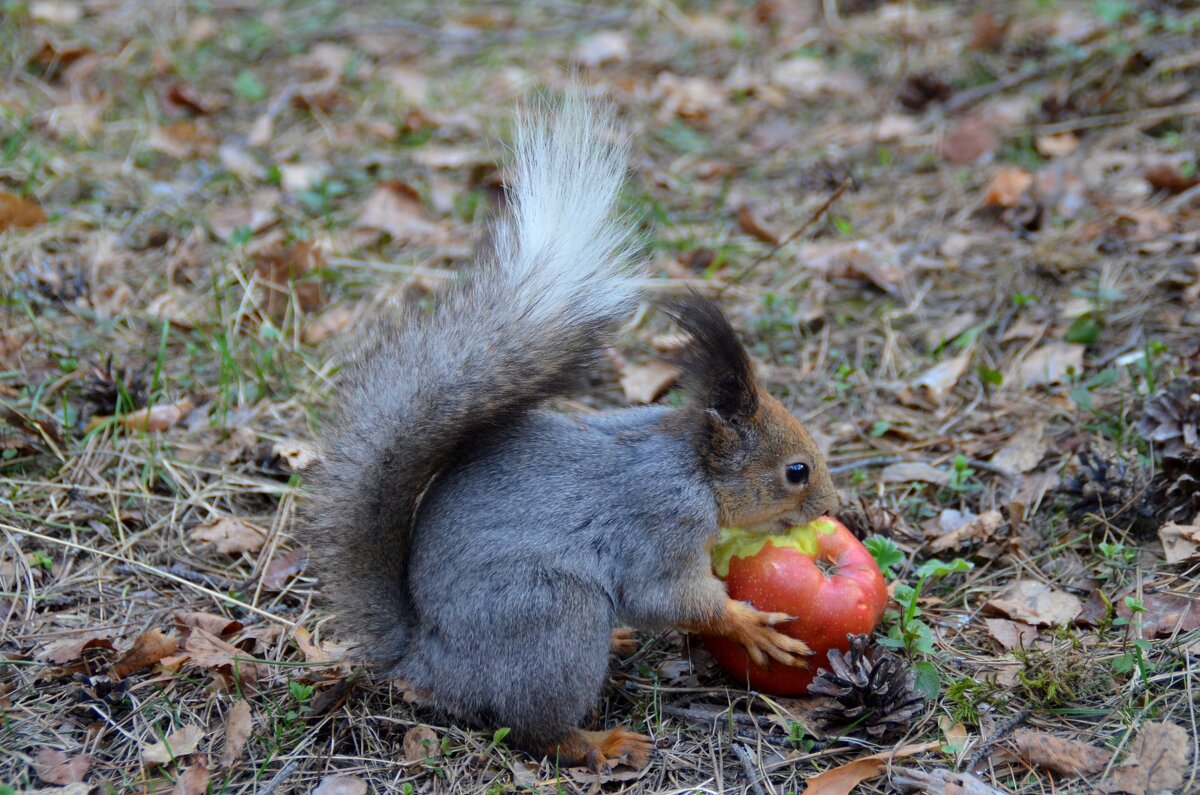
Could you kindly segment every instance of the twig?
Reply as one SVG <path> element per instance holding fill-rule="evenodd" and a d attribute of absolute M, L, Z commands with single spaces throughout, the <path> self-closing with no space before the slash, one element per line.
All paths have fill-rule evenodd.
<path fill-rule="evenodd" d="M 756 795 L 766 795 L 761 782 L 761 777 L 755 765 L 755 762 L 749 750 L 744 745 L 737 743 L 733 743 L 733 749 L 739 760 L 744 770 L 749 781 L 749 786 Z"/>
<path fill-rule="evenodd" d="M 1019 87 L 1030 81 L 1046 75 L 1076 63 L 1085 63 L 1098 50 L 1095 45 L 1082 53 L 1074 53 L 1054 59 L 1027 70 L 1006 75 L 993 82 L 955 94 L 943 106 L 944 112 L 948 114 L 968 108 L 995 94 Z"/>
<path fill-rule="evenodd" d="M 300 759 L 294 759 L 281 768 L 263 787 L 256 791 L 256 795 L 269 795 L 273 792 L 288 778 L 297 770 L 300 764 Z"/>
<path fill-rule="evenodd" d="M 708 723 L 731 720 L 735 723 L 759 727 L 758 718 L 752 715 L 743 714 L 724 709 L 711 712 L 691 707 L 681 707 L 666 705 L 659 710 L 664 714 L 697 722 Z"/>
<path fill-rule="evenodd" d="M 763 262 L 772 257 L 785 246 L 797 238 L 806 231 L 824 215 L 836 200 L 842 196 L 852 183 L 852 179 L 846 178 L 839 186 L 826 200 L 821 206 L 817 208 L 803 224 L 792 233 L 783 239 L 741 271 L 734 275 L 729 281 L 734 283 L 739 282 L 751 273 Z"/>
<path fill-rule="evenodd" d="M 164 569 L 153 567 L 148 567 L 161 575 L 173 575 L 193 583 L 209 586 L 222 586 L 233 587 L 232 581 L 193 570 L 179 563 L 175 563 Z M 138 566 L 130 564 L 120 564 L 114 567 L 114 572 L 123 575 L 135 574 L 146 570 L 146 566 Z"/>
<path fill-rule="evenodd" d="M 1036 128 L 1040 134 L 1054 134 L 1103 126 L 1118 125 L 1136 121 L 1147 122 L 1162 121 L 1181 116 L 1200 114 L 1200 101 L 1161 108 L 1143 109 L 1120 113 L 1105 114 L 1042 125 Z"/>
<path fill-rule="evenodd" d="M 1027 720 L 1033 710 L 1025 708 L 1001 724 L 988 739 L 983 742 L 967 759 L 961 768 L 969 773 L 980 763 L 990 748 L 1013 732 L 1016 728 Z"/>

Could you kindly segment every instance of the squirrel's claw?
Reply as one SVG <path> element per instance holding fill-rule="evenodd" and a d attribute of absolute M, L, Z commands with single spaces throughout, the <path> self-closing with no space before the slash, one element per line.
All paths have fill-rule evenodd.
<path fill-rule="evenodd" d="M 808 667 L 804 657 L 811 654 L 811 650 L 804 642 L 786 635 L 774 629 L 774 625 L 788 621 L 791 617 L 783 613 L 763 612 L 743 603 L 731 601 L 726 613 L 733 617 L 734 631 L 727 635 L 744 646 L 752 662 L 761 667 L 769 666 L 769 660 L 795 667 Z"/>

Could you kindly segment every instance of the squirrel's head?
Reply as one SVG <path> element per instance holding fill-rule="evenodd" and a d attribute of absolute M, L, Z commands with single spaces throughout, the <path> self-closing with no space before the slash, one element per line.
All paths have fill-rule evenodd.
<path fill-rule="evenodd" d="M 810 521 L 835 510 L 839 500 L 822 454 L 801 423 L 778 400 L 758 387 L 749 357 L 721 309 L 711 300 L 695 294 L 671 307 L 675 320 L 695 338 L 685 363 L 685 388 L 688 394 L 687 421 L 694 429 L 697 447 L 713 485 L 721 526 L 773 532 Z"/>

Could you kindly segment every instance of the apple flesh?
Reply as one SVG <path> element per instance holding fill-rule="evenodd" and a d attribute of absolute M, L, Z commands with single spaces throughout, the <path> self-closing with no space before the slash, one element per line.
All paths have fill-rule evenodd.
<path fill-rule="evenodd" d="M 752 663 L 741 645 L 725 638 L 707 637 L 705 643 L 718 662 L 738 681 L 753 689 L 779 695 L 804 694 L 818 671 L 827 665 L 827 652 L 834 648 L 847 651 L 851 634 L 872 633 L 882 619 L 888 596 L 886 582 L 871 554 L 840 521 L 827 516 L 775 536 L 739 530 L 724 530 L 712 551 L 714 573 L 725 582 L 730 598 L 748 602 L 760 611 L 785 613 L 795 619 L 775 626 L 778 631 L 805 642 L 813 651 L 807 669 L 773 663 L 767 668 Z"/>

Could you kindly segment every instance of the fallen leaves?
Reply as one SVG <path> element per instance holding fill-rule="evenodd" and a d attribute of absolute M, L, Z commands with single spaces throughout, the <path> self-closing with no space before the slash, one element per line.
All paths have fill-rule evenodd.
<path fill-rule="evenodd" d="M 906 461 L 890 464 L 881 471 L 878 479 L 885 483 L 898 483 L 923 482 L 944 485 L 949 481 L 948 473 L 929 464 L 922 462 L 911 462 Z"/>
<path fill-rule="evenodd" d="M 411 762 L 420 761 L 441 755 L 441 748 L 437 733 L 427 726 L 415 726 L 405 733 L 402 744 L 404 758 Z"/>
<path fill-rule="evenodd" d="M 166 765 L 176 758 L 190 755 L 196 751 L 205 732 L 197 725 L 188 724 L 172 732 L 160 741 L 145 743 L 141 746 L 143 762 L 148 765 Z"/>
<path fill-rule="evenodd" d="M 244 700 L 238 700 L 231 706 L 224 719 L 225 742 L 220 759 L 221 767 L 230 768 L 241 756 L 253 729 L 253 714 L 249 703 Z"/>
<path fill-rule="evenodd" d="M 971 358 L 971 351 L 966 351 L 961 354 L 952 358 L 945 360 L 930 368 L 917 378 L 913 384 L 914 389 L 935 405 L 941 405 L 947 396 L 957 384 L 961 376 L 968 368 Z"/>
<path fill-rule="evenodd" d="M 581 40 L 575 54 L 576 60 L 582 65 L 594 68 L 604 64 L 615 63 L 628 60 L 631 54 L 631 49 L 628 36 L 624 31 L 608 30 L 595 32 Z"/>
<path fill-rule="evenodd" d="M 664 394 L 682 375 L 680 368 L 668 362 L 655 359 L 642 364 L 634 364 L 626 365 L 620 379 L 620 384 L 627 400 L 633 403 L 644 404 L 652 403 Z"/>
<path fill-rule="evenodd" d="M 1020 377 L 1025 386 L 1046 386 L 1066 382 L 1070 376 L 1083 372 L 1083 357 L 1085 346 L 1062 342 L 1051 342 L 1028 354 L 1019 364 Z"/>
<path fill-rule="evenodd" d="M 33 760 L 33 768 L 39 779 L 47 784 L 58 785 L 66 785 L 82 782 L 88 771 L 90 764 L 90 757 L 86 754 L 80 754 L 69 756 L 61 750 L 45 748 L 37 752 Z"/>
<path fill-rule="evenodd" d="M 991 463 L 1009 472 L 1023 474 L 1034 470 L 1048 451 L 1045 437 L 1046 423 L 1040 419 L 1022 426 L 1006 444 L 992 456 Z"/>
<path fill-rule="evenodd" d="M 0 191 L 0 232 L 12 229 L 24 229 L 34 227 L 46 222 L 46 214 L 36 202 L 26 198 L 5 192 Z"/>
<path fill-rule="evenodd" d="M 859 783 L 880 775 L 890 762 L 922 752 L 939 748 L 941 742 L 930 742 L 899 747 L 875 754 L 861 757 L 806 779 L 803 795 L 848 795 Z"/>
<path fill-rule="evenodd" d="M 366 782 L 356 777 L 345 775 L 334 775 L 323 779 L 312 791 L 311 795 L 367 795 L 368 789 Z"/>
<path fill-rule="evenodd" d="M 1180 563 L 1200 557 L 1200 524 L 1183 525 L 1174 523 L 1168 523 L 1160 528 L 1158 532 L 1164 551 L 1165 559 L 1168 564 Z"/>
<path fill-rule="evenodd" d="M 174 786 L 171 795 L 203 795 L 207 794 L 210 773 L 206 765 L 201 762 L 187 766 L 177 778 Z"/>
<path fill-rule="evenodd" d="M 1019 757 L 1030 763 L 1062 775 L 1077 777 L 1093 775 L 1105 770 L 1112 753 L 1075 740 L 1062 738 L 1043 732 L 1028 730 L 1017 730 L 1012 737 L 1012 743 Z"/>
<path fill-rule="evenodd" d="M 438 224 L 425 218 L 419 194 L 410 186 L 400 181 L 386 181 L 379 184 L 364 204 L 361 212 L 354 224 L 356 228 L 387 233 L 397 244 L 436 245 L 446 241 L 446 231 Z"/>
<path fill-rule="evenodd" d="M 190 531 L 189 538 L 193 541 L 212 545 L 219 554 L 236 555 L 245 552 L 255 552 L 261 549 L 266 539 L 266 532 L 247 522 L 231 517 L 217 517 L 197 526 Z"/>
<path fill-rule="evenodd" d="M 195 408 L 195 404 L 187 397 L 176 402 L 167 404 L 160 404 L 131 412 L 120 417 L 118 422 L 128 430 L 148 432 L 162 432 L 177 424 Z"/>
<path fill-rule="evenodd" d="M 1013 582 L 1002 592 L 987 602 L 986 606 L 989 610 L 1003 614 L 1012 619 L 1039 626 L 1056 625 L 1069 625 L 1082 610 L 1084 604 L 1078 597 L 1037 580 L 1020 579 Z"/>
<path fill-rule="evenodd" d="M 1029 648 L 1039 633 L 1037 627 L 1023 622 L 997 618 L 988 618 L 983 620 L 990 635 L 1007 651 Z"/>
<path fill-rule="evenodd" d="M 218 140 L 213 134 L 193 121 L 181 121 L 153 128 L 146 144 L 153 150 L 180 160 L 206 156 L 215 150 Z"/>
<path fill-rule="evenodd" d="M 984 207 L 1000 207 L 1007 208 L 1016 206 L 1034 184 L 1034 176 L 1023 169 L 1011 167 L 1005 167 L 997 170 L 985 191 L 982 202 Z"/>
<path fill-rule="evenodd" d="M 1165 722 L 1146 722 L 1130 745 L 1131 759 L 1125 764 L 1114 769 L 1111 776 L 1103 785 L 1104 791 L 1134 795 L 1145 795 L 1169 791 L 1177 791 L 1183 785 L 1188 769 L 1188 760 L 1194 752 L 1195 742 L 1184 728 L 1176 724 Z"/>
<path fill-rule="evenodd" d="M 944 160 L 951 165 L 966 165 L 991 157 L 999 146 L 999 140 L 990 122 L 980 117 L 974 116 L 964 119 L 944 135 L 939 146 L 939 152 Z"/>
<path fill-rule="evenodd" d="M 136 671 L 150 666 L 175 653 L 179 647 L 179 636 L 165 634 L 161 629 L 153 628 L 141 634 L 135 641 L 132 647 L 113 664 L 110 670 L 112 676 L 118 679 L 123 678 Z"/>

